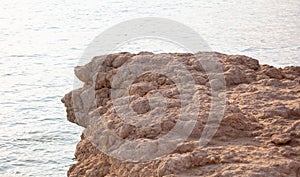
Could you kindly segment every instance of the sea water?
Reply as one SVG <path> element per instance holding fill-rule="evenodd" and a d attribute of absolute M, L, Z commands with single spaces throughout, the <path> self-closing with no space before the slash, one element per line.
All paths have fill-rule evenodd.
<path fill-rule="evenodd" d="M 85 1 L 73 0 L 51 0 L 47 1 L 33 0 L 0 0 L 0 109 L 0 174 L 16 176 L 66 176 L 67 171 L 71 164 L 75 163 L 74 154 L 76 144 L 79 140 L 83 129 L 67 121 L 64 105 L 59 101 L 67 92 L 73 89 L 73 68 L 78 64 L 81 54 L 94 37 L 110 27 L 126 20 L 142 17 L 162 17 L 177 21 L 195 30 L 205 40 L 212 50 L 229 54 L 242 54 L 258 59 L 260 63 L 273 65 L 280 67 L 291 65 L 299 65 L 300 55 L 300 0 L 287 0 L 283 1 L 269 0 L 234 1 L 230 0 L 201 1 L 197 0 L 169 0 L 159 1 L 133 0 L 129 1 L 113 0 L 89 0 Z M 147 50 L 157 53 L 182 51 L 179 47 L 164 41 L 148 40 L 136 40 L 123 45 L 115 51 L 124 51 L 137 52 Z"/>

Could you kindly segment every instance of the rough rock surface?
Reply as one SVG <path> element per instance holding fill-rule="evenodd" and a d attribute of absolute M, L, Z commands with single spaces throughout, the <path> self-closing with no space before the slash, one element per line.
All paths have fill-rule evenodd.
<path fill-rule="evenodd" d="M 191 113 L 198 116 L 197 123 L 187 140 L 178 145 L 174 151 L 150 161 L 142 162 L 126 162 L 110 156 L 103 152 L 83 133 L 81 139 L 76 148 L 75 156 L 78 162 L 70 167 L 67 175 L 72 177 L 79 176 L 95 177 L 136 176 L 146 177 L 151 176 L 179 177 L 190 176 L 220 176 L 279 177 L 283 176 L 300 177 L 300 66 L 277 68 L 266 65 L 260 65 L 257 60 L 242 55 L 228 55 L 217 53 L 175 54 L 155 54 L 144 52 L 138 54 L 120 53 L 96 57 L 88 64 L 75 68 L 75 75 L 85 83 L 83 87 L 66 94 L 62 101 L 66 106 L 68 120 L 86 128 L 100 123 L 90 119 L 98 116 L 101 120 L 100 124 L 106 124 L 108 129 L 119 137 L 130 141 L 149 140 L 149 141 L 158 139 L 169 132 L 177 123 L 181 107 L 180 93 L 175 82 L 164 75 L 156 73 L 146 73 L 138 77 L 128 88 L 128 94 L 130 98 L 129 106 L 142 120 L 144 115 L 150 115 L 157 106 L 165 106 L 164 115 L 147 125 L 135 125 L 121 118 L 117 113 L 111 98 L 112 88 L 112 81 L 118 70 L 129 60 L 135 60 L 143 56 L 148 56 L 154 59 L 162 59 L 166 57 L 179 61 L 190 72 L 194 79 L 196 89 L 201 93 L 197 99 L 199 110 Z M 211 85 L 219 86 L 219 81 L 210 80 L 203 68 L 195 57 L 211 57 L 215 57 L 222 64 L 226 85 L 226 105 L 224 115 L 219 127 L 212 140 L 204 147 L 197 145 L 207 121 L 211 105 Z M 160 97 L 166 98 L 166 104 L 153 101 L 151 107 L 151 99 L 155 100 L 158 93 Z"/>

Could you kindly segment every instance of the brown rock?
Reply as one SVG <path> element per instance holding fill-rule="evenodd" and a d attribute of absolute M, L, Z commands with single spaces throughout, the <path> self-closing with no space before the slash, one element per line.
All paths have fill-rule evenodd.
<path fill-rule="evenodd" d="M 75 69 L 76 76 L 84 82 L 84 86 L 65 95 L 62 101 L 66 106 L 68 120 L 86 128 L 76 148 L 75 156 L 78 162 L 71 166 L 68 172 L 68 176 L 90 177 L 155 176 L 175 177 L 192 176 L 271 176 L 275 177 L 288 176 L 300 177 L 300 66 L 293 66 L 280 69 L 266 65 L 259 65 L 257 60 L 242 55 L 227 55 L 219 53 L 201 52 L 194 54 L 155 54 L 147 52 L 132 54 L 127 52 L 94 57 L 90 63 Z M 140 70 L 144 71 L 132 82 L 128 88 L 124 88 L 127 94 L 123 95 L 115 92 L 114 81 L 126 83 Z M 154 159 L 136 162 L 129 161 L 137 156 L 146 158 L 150 154 L 160 153 L 165 149 L 172 149 L 169 153 L 161 155 Z M 150 64 L 137 66 L 128 62 L 136 61 L 144 57 L 149 57 L 144 62 L 151 60 L 154 67 Z M 199 139 L 204 140 L 208 138 L 206 127 L 213 136 L 206 146 L 199 146 Z M 173 131 L 175 139 L 171 147 L 169 140 L 157 142 Z M 195 116 L 195 124 L 187 128 L 177 127 L 181 123 L 188 123 Z M 116 154 L 126 156 L 124 161 L 104 150 L 112 150 L 117 148 Z M 216 68 L 224 71 L 224 80 L 217 79 Z M 122 149 L 127 144 L 121 144 L 118 138 L 124 142 L 139 143 L 139 147 L 132 145 Z M 184 77 L 188 72 L 194 81 L 193 85 Z M 220 65 L 213 66 L 209 58 L 217 59 Z M 190 135 L 182 139 L 180 132 L 190 131 Z M 224 114 L 220 106 L 224 97 L 226 104 Z M 156 73 L 160 67 L 168 71 L 163 73 Z M 219 104 L 213 107 L 212 100 Z M 124 63 L 128 63 L 127 68 L 123 69 Z M 215 71 L 209 76 L 208 70 Z M 128 103 L 123 97 L 130 98 Z M 183 111 L 187 111 L 185 115 L 181 117 Z M 195 103 L 196 107 L 192 107 L 191 103 Z M 222 119 L 217 119 L 220 113 Z M 199 57 L 204 60 L 198 62 Z M 212 92 L 211 88 L 218 92 Z M 140 142 L 151 142 L 146 144 Z"/>
<path fill-rule="evenodd" d="M 282 134 L 278 135 L 273 135 L 272 138 L 272 142 L 277 145 L 282 145 L 287 143 L 292 140 L 291 139 L 290 135 L 286 134 Z"/>
<path fill-rule="evenodd" d="M 283 76 L 280 70 L 276 68 L 272 67 L 269 69 L 268 68 L 265 72 L 267 76 L 268 75 L 270 78 L 281 79 L 283 78 Z"/>
<path fill-rule="evenodd" d="M 149 101 L 147 99 L 141 98 L 139 98 L 137 99 L 133 101 L 132 100 L 131 107 L 137 114 L 142 114 L 147 113 L 150 109 Z"/>

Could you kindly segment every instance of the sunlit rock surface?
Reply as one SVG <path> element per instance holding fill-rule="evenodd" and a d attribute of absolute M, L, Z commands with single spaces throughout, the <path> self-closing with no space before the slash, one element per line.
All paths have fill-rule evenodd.
<path fill-rule="evenodd" d="M 75 74 L 84 84 L 82 88 L 71 91 L 62 100 L 66 107 L 68 120 L 86 128 L 76 149 L 75 156 L 78 162 L 70 167 L 67 175 L 72 177 L 79 176 L 96 177 L 133 176 L 166 176 L 170 177 L 189 176 L 252 176 L 279 177 L 283 176 L 300 177 L 300 66 L 277 68 L 266 65 L 260 65 L 257 60 L 245 56 L 235 55 L 228 55 L 217 53 L 175 54 L 155 54 L 144 52 L 138 54 L 120 53 L 94 57 L 90 63 L 75 68 Z M 108 146 L 117 144 L 119 139 L 131 142 L 155 142 L 172 131 L 180 119 L 182 107 L 187 108 L 190 117 L 196 117 L 194 126 L 190 127 L 190 135 L 175 146 L 172 152 L 159 156 L 152 160 L 131 162 L 138 157 L 129 157 L 126 162 L 126 152 L 118 155 L 103 151 L 103 145 Z M 120 80 L 125 79 L 121 83 L 126 82 L 126 77 L 122 78 L 118 71 L 123 71 L 128 62 L 138 60 L 144 57 L 149 58 L 154 61 L 162 61 L 166 58 L 176 61 L 172 66 L 167 62 L 165 66 L 175 72 L 188 71 L 193 79 L 193 86 L 198 93 L 197 97 L 185 94 L 178 88 L 180 84 L 163 74 L 154 72 L 147 72 L 135 78 L 125 90 L 127 96 L 123 97 L 114 92 L 113 79 Z M 224 114 L 221 121 L 208 119 L 212 105 L 212 88 L 216 90 L 223 90 L 216 97 L 225 99 Z M 224 76 L 224 80 L 209 79 L 208 75 L 209 69 L 205 68 L 198 59 L 206 59 L 211 58 L 220 63 L 223 73 L 216 73 Z M 212 139 L 204 146 L 199 146 L 199 139 L 204 131 L 205 126 L 211 121 L 218 125 L 217 130 Z M 143 147 L 150 153 L 163 149 L 167 144 Z M 197 109 L 189 109 L 189 103 L 196 103 Z M 105 138 L 110 136 L 107 131 L 114 135 L 113 139 Z M 124 101 L 124 105 L 115 103 L 119 101 Z M 127 111 L 136 113 L 130 116 Z M 135 152 L 133 147 L 130 152 Z M 136 72 L 141 68 L 137 67 Z M 186 99 L 191 101 L 186 103 Z"/>

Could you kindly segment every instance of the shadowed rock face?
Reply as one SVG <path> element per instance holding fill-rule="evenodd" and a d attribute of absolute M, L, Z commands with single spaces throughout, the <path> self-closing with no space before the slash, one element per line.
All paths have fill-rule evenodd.
<path fill-rule="evenodd" d="M 119 176 L 166 176 L 170 177 L 189 176 L 267 176 L 283 176 L 300 177 L 300 67 L 286 67 L 282 69 L 266 65 L 259 65 L 257 60 L 245 56 L 235 55 L 228 55 L 217 53 L 175 54 L 155 54 L 144 52 L 138 54 L 120 53 L 94 57 L 90 63 L 75 68 L 75 74 L 84 83 L 83 87 L 72 91 L 64 96 L 62 100 L 66 107 L 68 120 L 86 128 L 76 149 L 75 156 L 78 162 L 70 167 L 68 176 L 108 177 Z M 133 142 L 146 141 L 156 141 L 172 130 L 179 121 L 182 107 L 184 101 L 177 83 L 163 74 L 152 72 L 148 72 L 138 76 L 134 80 L 126 90 L 128 99 L 127 108 L 136 113 L 135 115 L 142 124 L 135 123 L 132 119 L 123 119 L 117 110 L 123 110 L 122 106 L 115 106 L 112 97 L 113 80 L 123 78 L 114 78 L 127 62 L 137 60 L 141 57 L 148 57 L 154 60 L 169 58 L 176 60 L 189 71 L 194 81 L 194 87 L 200 96 L 191 98 L 197 103 L 199 110 L 190 110 L 190 114 L 197 117 L 196 123 L 186 140 L 178 144 L 172 152 L 161 156 L 153 160 L 140 162 L 126 162 L 102 152 L 95 140 L 99 134 L 105 135 L 105 131 L 99 127 L 105 126 L 108 130 L 121 139 Z M 221 63 L 226 85 L 226 105 L 223 118 L 212 140 L 204 147 L 198 145 L 199 140 L 208 121 L 212 100 L 211 85 L 222 87 L 221 80 L 210 80 L 205 70 L 196 58 L 215 58 Z M 164 114 L 156 119 L 143 124 L 144 117 L 156 115 L 157 107 L 163 108 Z M 93 139 L 88 138 L 92 126 Z M 178 72 L 176 64 L 174 72 Z"/>

